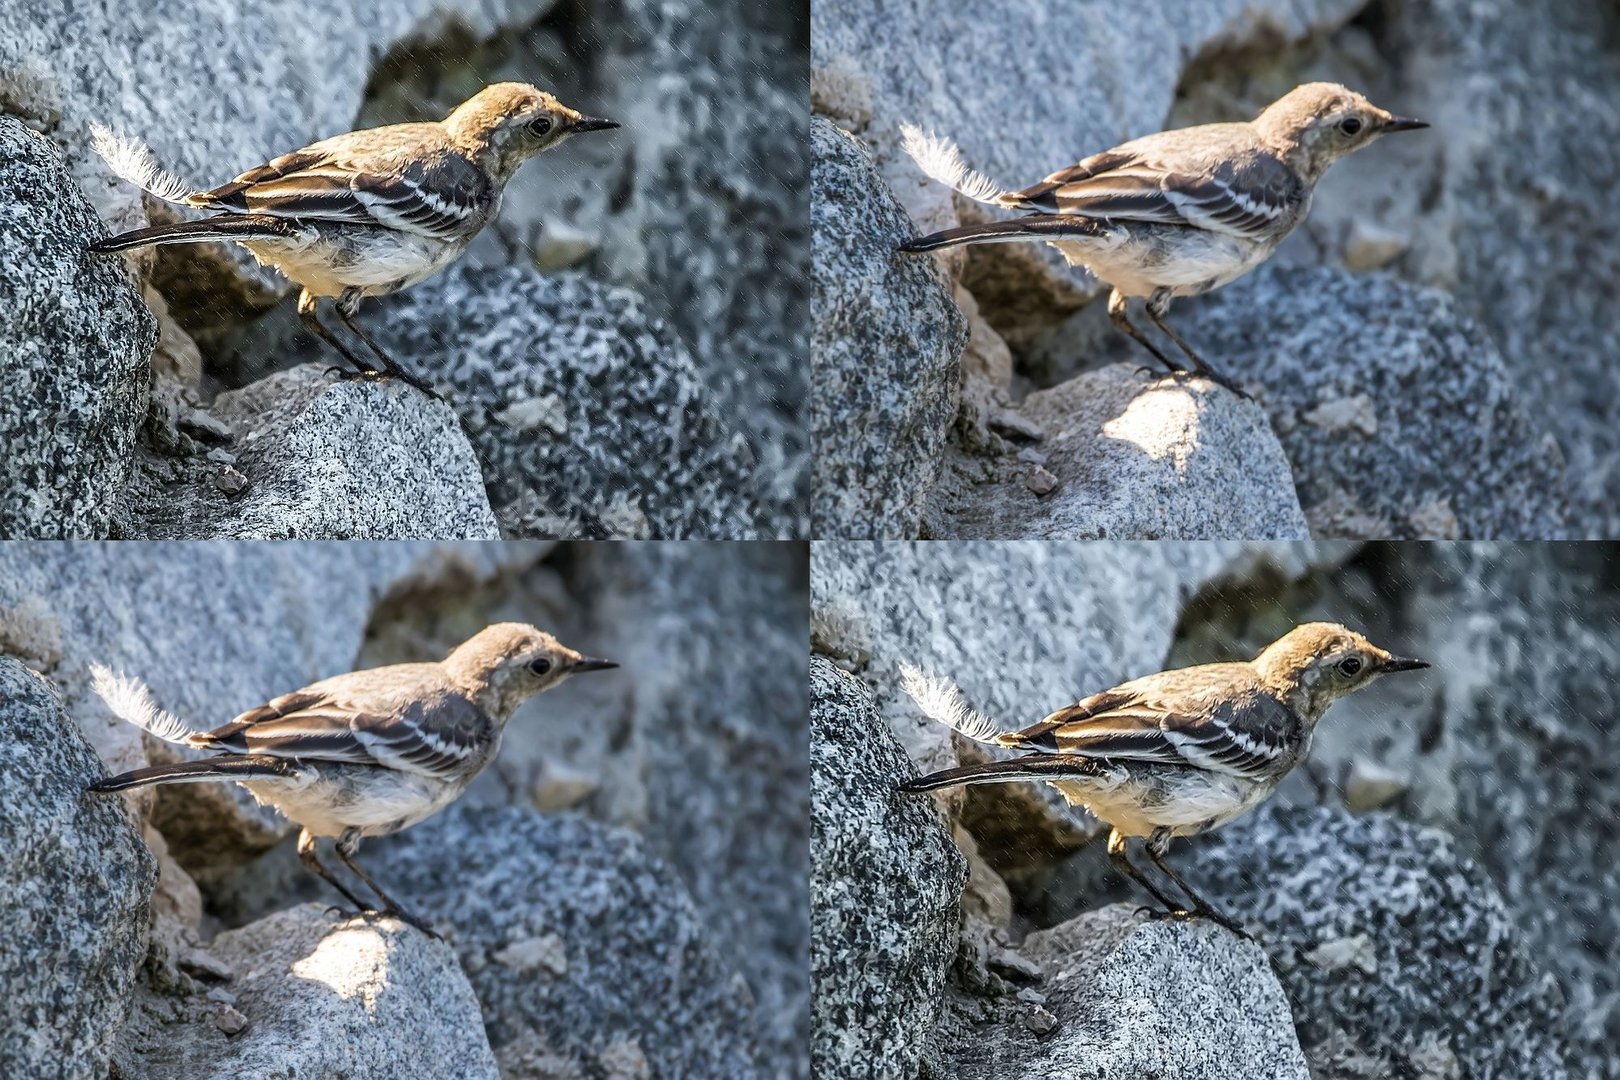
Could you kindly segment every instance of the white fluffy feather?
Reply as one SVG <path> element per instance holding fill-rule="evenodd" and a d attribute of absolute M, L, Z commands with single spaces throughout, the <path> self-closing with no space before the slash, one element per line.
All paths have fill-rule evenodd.
<path fill-rule="evenodd" d="M 922 712 L 934 721 L 944 724 L 968 738 L 981 743 L 996 744 L 998 737 L 1008 733 L 988 717 L 970 707 L 959 689 L 949 678 L 926 676 L 918 669 L 902 662 L 900 666 L 902 688 L 913 700 Z"/>
<path fill-rule="evenodd" d="M 982 203 L 999 205 L 999 200 L 1010 193 L 981 173 L 972 169 L 964 162 L 957 146 L 945 137 L 925 133 L 911 124 L 902 124 L 902 148 L 929 177 L 950 187 L 966 197 Z"/>
<path fill-rule="evenodd" d="M 92 147 L 106 162 L 115 174 L 158 198 L 171 203 L 186 204 L 203 194 L 158 165 L 149 148 L 137 138 L 116 136 L 110 129 L 98 123 L 91 123 Z"/>
<path fill-rule="evenodd" d="M 92 689 L 107 705 L 114 715 L 145 730 L 158 738 L 171 743 L 186 744 L 188 739 L 199 733 L 178 717 L 158 707 L 145 684 L 135 679 L 118 674 L 99 664 L 91 664 Z"/>

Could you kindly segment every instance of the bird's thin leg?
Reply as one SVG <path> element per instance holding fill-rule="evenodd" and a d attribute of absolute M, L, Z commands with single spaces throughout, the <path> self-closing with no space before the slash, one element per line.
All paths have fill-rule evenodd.
<path fill-rule="evenodd" d="M 1248 400 L 1251 396 L 1234 382 L 1210 365 L 1170 326 L 1165 318 L 1173 296 L 1169 289 L 1158 289 L 1145 305 L 1146 312 L 1155 325 L 1174 342 L 1193 364 L 1196 371 Z"/>
<path fill-rule="evenodd" d="M 1118 289 L 1113 289 L 1110 294 L 1107 304 L 1107 312 L 1115 327 L 1120 331 L 1135 340 L 1145 348 L 1173 375 L 1186 370 L 1173 361 L 1148 339 L 1129 321 L 1127 308 L 1128 300 Z M 1148 367 L 1141 371 L 1152 371 Z"/>
<path fill-rule="evenodd" d="M 1116 830 L 1110 832 L 1107 844 L 1107 853 L 1112 863 L 1118 871 L 1145 889 L 1165 910 L 1164 914 L 1171 917 L 1190 914 L 1171 900 L 1130 862 L 1127 851 L 1127 839 Z"/>
<path fill-rule="evenodd" d="M 1208 918 L 1246 939 L 1251 936 L 1237 923 L 1221 913 L 1193 890 L 1168 862 L 1165 857 L 1171 837 L 1169 833 L 1160 831 L 1154 834 L 1143 846 L 1153 864 L 1176 884 L 1193 904 L 1192 912 L 1196 915 Z"/>
<path fill-rule="evenodd" d="M 354 319 L 362 295 L 357 289 L 346 290 L 335 305 L 339 318 L 347 328 L 364 342 L 375 356 L 385 371 L 427 394 L 436 398 L 440 397 L 432 386 L 410 373 L 384 351 Z"/>
<path fill-rule="evenodd" d="M 307 829 L 301 831 L 297 843 L 297 854 L 304 866 L 330 884 L 346 898 L 356 908 L 356 914 L 362 914 L 370 907 L 356 896 L 319 861 L 316 846 L 317 840 Z"/>
<path fill-rule="evenodd" d="M 359 831 L 351 828 L 344 832 L 335 845 L 335 851 L 346 866 L 369 887 L 383 903 L 382 914 L 393 915 L 436 939 L 441 937 L 428 923 L 405 909 L 382 889 L 375 881 L 354 859 L 362 837 Z"/>
<path fill-rule="evenodd" d="M 301 292 L 297 305 L 297 311 L 303 324 L 313 333 L 332 347 L 353 367 L 353 371 L 339 367 L 328 368 L 328 374 L 335 374 L 344 379 L 378 378 L 382 373 L 374 369 L 354 353 L 320 321 L 317 312 L 318 299 L 307 290 Z"/>

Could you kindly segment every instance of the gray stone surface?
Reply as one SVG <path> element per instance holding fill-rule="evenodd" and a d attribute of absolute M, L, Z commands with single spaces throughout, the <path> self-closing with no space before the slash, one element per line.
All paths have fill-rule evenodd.
<path fill-rule="evenodd" d="M 0 409 L 0 537 L 56 539 L 106 536 L 118 493 L 128 478 L 136 435 L 146 409 L 148 359 L 156 339 L 156 323 L 122 265 L 88 255 L 84 246 L 101 228 L 51 142 L 10 116 L 0 116 L 0 356 L 4 357 L 6 384 Z M 6 98 L 4 46 L 0 44 L 0 102 Z M 14 18 L 36 17 L 18 10 Z"/>
<path fill-rule="evenodd" d="M 652 314 L 640 295 L 571 275 L 548 277 L 526 267 L 490 271 L 462 265 L 378 306 L 370 322 L 379 343 L 420 376 L 436 384 L 457 409 L 482 463 L 492 505 L 506 536 L 582 538 L 753 538 L 775 527 L 760 508 L 761 475 L 746 440 L 704 386 L 691 358 L 671 328 Z"/>
<path fill-rule="evenodd" d="M 1323 268 L 1304 270 L 1272 266 L 1188 308 L 1178 324 L 1181 332 L 1233 377 L 1255 388 L 1290 459 L 1301 505 L 1317 537 L 1549 539 L 1564 536 L 1564 461 L 1556 444 L 1520 401 L 1518 384 L 1489 339 L 1442 291 L 1414 288 L 1391 277 Z"/>
<path fill-rule="evenodd" d="M 1212 925 L 1143 921 L 1129 905 L 1114 905 L 1026 937 L 1021 951 L 1042 969 L 1037 1007 L 1000 1000 L 995 1023 L 942 1025 L 930 1054 L 931 1075 L 972 1080 L 999 1080 L 1006 1077 L 1176 1077 L 1182 1080 L 1227 1080 L 1234 1077 L 1309 1080 L 1306 1060 L 1295 1034 L 1289 1000 L 1260 947 Z M 1037 1035 L 1044 1021 L 1056 1024 L 1056 1030 Z M 959 1002 L 956 1017 L 966 1013 Z"/>
<path fill-rule="evenodd" d="M 235 974 L 225 987 L 245 1028 L 229 1035 L 223 1028 L 232 1026 L 224 1007 L 198 1008 L 182 1023 L 155 1025 L 119 1056 L 120 1075 L 133 1080 L 194 1080 L 231 1076 L 287 1080 L 310 1077 L 343 1077 L 349 1080 L 391 1080 L 398 1077 L 495 1080 L 500 1076 L 482 1024 L 478 1002 L 451 948 L 394 919 L 344 920 L 313 903 L 282 911 L 245 927 L 220 934 L 209 947 L 213 956 Z"/>
<path fill-rule="evenodd" d="M 160 482 L 164 463 L 154 463 L 158 482 L 139 497 L 123 530 L 125 538 L 182 539 L 500 539 L 476 456 L 451 408 L 396 380 L 374 383 L 334 381 L 323 365 L 309 365 L 274 375 L 216 399 L 211 412 L 234 431 L 231 468 L 246 481 L 246 489 L 232 496 L 219 489 L 221 467 L 201 463 L 179 484 Z"/>
<path fill-rule="evenodd" d="M 1115 364 L 1026 397 L 1019 414 L 1045 434 L 1032 448 L 1045 464 L 1020 460 L 1010 454 L 994 459 L 953 454 L 950 480 L 941 484 L 929 522 L 929 535 L 959 539 L 1309 539 L 1286 457 L 1261 408 L 1205 380 L 1174 381 L 1137 374 L 1138 364 Z M 1041 495 L 1038 469 L 1050 475 L 1057 487 Z"/>
<path fill-rule="evenodd" d="M 540 554 L 533 546 L 466 545 L 451 547 L 423 542 L 247 545 L 223 541 L 185 546 L 16 544 L 0 547 L 0 649 L 29 659 L 61 686 L 68 706 L 112 772 L 144 765 L 152 755 L 178 753 L 114 719 L 89 691 L 88 665 L 96 661 L 146 681 L 159 703 L 197 726 L 215 726 L 281 693 L 353 668 L 367 626 L 383 601 L 440 583 L 469 588 Z M 165 834 L 176 859 L 191 872 L 216 871 L 266 849 L 289 831 L 288 823 L 233 784 L 164 786 L 155 799 L 154 821 Z"/>
<path fill-rule="evenodd" d="M 1618 284 L 1613 262 L 1604 255 L 1620 246 L 1620 191 L 1610 180 L 1620 169 L 1620 114 L 1611 105 L 1620 93 L 1620 13 L 1612 4 L 1562 4 L 1546 7 L 1441 0 L 1400 6 L 1384 29 L 1379 52 L 1394 61 L 1444 146 L 1432 186 L 1422 193 L 1440 225 L 1433 232 L 1455 246 L 1440 253 L 1460 301 L 1495 335 L 1527 409 L 1548 419 L 1570 464 L 1571 533 L 1585 537 L 1620 536 L 1620 427 L 1614 420 L 1620 409 L 1620 314 L 1611 300 Z M 1488 141 L 1474 137 L 1484 124 L 1493 132 Z"/>
<path fill-rule="evenodd" d="M 69 148 L 91 201 L 113 227 L 133 227 L 142 222 L 138 193 L 113 178 L 88 150 L 88 123 L 94 120 L 149 141 L 159 162 L 189 181 L 210 187 L 276 155 L 352 128 L 373 59 L 399 41 L 458 22 L 481 35 L 524 22 L 550 6 L 542 0 L 366 0 L 335 11 L 295 2 L 244 8 L 227 0 L 158 0 L 135 7 L 89 8 L 68 0 L 45 0 L 0 11 L 0 105 L 42 127 Z M 268 303 L 288 288 L 232 246 L 189 245 L 179 251 L 174 279 L 224 290 L 256 304 Z"/>
<path fill-rule="evenodd" d="M 1332 30 L 1361 8 L 1360 0 L 1211 0 L 1196 5 L 1167 0 L 1135 4 L 1127 21 L 1109 4 L 1052 5 L 1041 0 L 1020 0 L 1000 6 L 991 27 L 979 8 L 907 0 L 879 5 L 860 0 L 829 0 L 812 5 L 812 85 L 824 88 L 817 108 L 831 111 L 828 72 L 845 88 L 837 100 L 858 101 L 869 119 L 862 124 L 843 117 L 875 148 L 900 198 L 925 230 L 956 223 L 941 186 L 926 182 L 898 149 L 898 124 L 908 122 L 956 139 L 969 163 L 1002 183 L 1023 187 L 1098 150 L 1161 129 L 1188 64 L 1200 57 L 1256 45 L 1267 48 Z M 1089 295 L 1086 283 L 1043 246 L 1012 244 L 973 248 L 966 280 L 997 329 L 1024 329 L 1079 306 Z M 1028 89 L 1031 71 L 1060 73 L 1052 92 L 1032 95 Z"/>
<path fill-rule="evenodd" d="M 1536 950 L 1518 929 L 1485 871 L 1464 856 L 1451 836 L 1379 815 L 1359 817 L 1338 809 L 1288 810 L 1269 806 L 1205 839 L 1187 877 L 1236 918 L 1260 928 L 1261 939 L 1293 1004 L 1299 1035 L 1319 1080 L 1357 1080 L 1365 1076 L 1504 1076 L 1556 1080 L 1572 1075 L 1565 1064 L 1564 1001 L 1555 979 L 1539 970 Z"/>
<path fill-rule="evenodd" d="M 811 658 L 812 893 L 812 1064 L 816 1075 L 852 1080 L 912 1076 L 943 999 L 946 969 L 957 950 L 960 896 L 967 879 L 966 863 L 930 800 L 902 796 L 892 786 L 913 769 L 877 712 L 867 688 L 823 658 Z"/>
<path fill-rule="evenodd" d="M 816 538 L 867 539 L 915 536 L 929 491 L 939 474 L 946 437 L 957 411 L 961 383 L 960 360 L 968 327 L 933 259 L 901 254 L 895 245 L 912 234 L 912 226 L 857 140 L 818 117 L 812 120 L 813 325 L 810 345 L 814 371 L 811 411 L 816 448 L 813 523 Z"/>
<path fill-rule="evenodd" d="M 132 817 L 117 799 L 86 796 L 85 785 L 102 774 L 96 755 L 45 680 L 8 655 L 0 657 L 0 849 L 0 920 L 7 929 L 0 955 L 0 990 L 5 1000 L 5 1022 L 0 1027 L 0 1074 L 19 1077 L 74 1077 L 105 1070 L 114 1034 L 129 1012 L 137 969 L 146 950 L 146 935 L 157 866 Z"/>
<path fill-rule="evenodd" d="M 611 1075 L 612 1060 L 632 1046 L 646 1059 L 643 1075 L 757 1077 L 751 997 L 743 980 L 720 955 L 725 943 L 712 936 L 675 873 L 631 833 L 571 815 L 544 815 L 515 807 L 483 808 L 461 804 L 394 838 L 368 845 L 361 859 L 384 886 L 442 929 L 454 944 L 479 999 L 490 1043 L 503 1058 L 538 1056 L 538 1047 L 572 1062 L 585 1076 Z"/>

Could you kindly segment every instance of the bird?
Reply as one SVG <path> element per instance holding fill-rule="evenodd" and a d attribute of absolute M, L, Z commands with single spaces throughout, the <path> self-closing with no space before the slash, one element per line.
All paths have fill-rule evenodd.
<path fill-rule="evenodd" d="M 583 655 L 531 625 L 503 622 L 487 627 L 454 649 L 443 661 L 385 666 L 335 676 L 273 699 L 212 730 L 199 731 L 157 705 L 144 683 L 93 664 L 91 686 L 115 715 L 168 742 L 215 753 L 212 757 L 145 767 L 92 782 L 91 792 L 109 793 L 162 784 L 233 781 L 301 827 L 296 852 L 306 868 L 333 886 L 361 914 L 393 915 L 436 937 L 434 929 L 393 899 L 354 861 L 362 838 L 396 834 L 451 804 L 496 756 L 506 724 L 520 704 L 580 673 L 617 668 L 617 663 Z M 375 895 L 381 906 L 363 901 L 319 860 L 317 839 L 333 837 L 336 855 Z"/>
<path fill-rule="evenodd" d="M 1391 673 L 1426 669 L 1428 662 L 1396 656 L 1340 624 L 1316 622 L 1296 626 L 1248 662 L 1206 664 L 1149 675 L 1087 697 L 1022 730 L 1008 731 L 969 706 L 954 682 L 902 666 L 902 687 L 926 715 L 975 741 L 1025 753 L 1023 757 L 955 767 L 900 782 L 899 788 L 913 794 L 959 785 L 1043 780 L 1110 828 L 1106 852 L 1118 871 L 1144 888 L 1165 910 L 1143 909 L 1154 916 L 1182 919 L 1206 917 L 1246 937 L 1246 931 L 1197 894 L 1166 861 L 1171 840 L 1221 827 L 1264 801 L 1308 754 L 1315 727 L 1333 702 Z M 1139 837 L 1149 860 L 1184 893 L 1189 905 L 1172 900 L 1130 861 L 1127 840 Z"/>
<path fill-rule="evenodd" d="M 975 201 L 1026 213 L 1020 218 L 949 229 L 902 242 L 904 252 L 926 252 L 959 245 L 998 242 L 1046 242 L 1111 288 L 1106 308 L 1115 327 L 1147 349 L 1173 376 L 1188 374 L 1129 321 L 1128 300 L 1141 297 L 1149 319 L 1184 353 L 1195 371 L 1248 398 L 1247 393 L 1203 359 L 1165 320 L 1173 298 L 1204 294 L 1227 284 L 1261 265 L 1307 216 L 1315 186 L 1334 162 L 1390 133 L 1423 129 L 1426 122 L 1389 113 L 1341 84 L 1311 83 L 1296 87 L 1248 122 L 1208 124 L 1155 133 L 1093 155 L 1027 188 L 1011 192 L 967 166 L 954 142 L 903 124 L 901 144 L 925 174 Z"/>
<path fill-rule="evenodd" d="M 137 229 L 90 242 L 92 252 L 111 253 L 152 245 L 232 240 L 301 288 L 296 310 L 305 326 L 339 353 L 354 370 L 330 369 L 341 377 L 373 379 L 393 375 L 436 397 L 430 385 L 396 363 L 355 320 L 362 299 L 408 289 L 454 261 L 497 215 L 504 187 L 524 162 L 578 134 L 619 128 L 617 121 L 580 114 L 547 92 L 520 82 L 489 84 L 437 122 L 398 124 L 349 132 L 276 157 L 215 188 L 199 191 L 159 166 L 146 144 L 97 124 L 92 127 L 92 146 L 116 175 L 165 202 L 216 213 L 214 217 Z M 369 348 L 381 370 L 366 363 L 319 320 L 317 304 L 330 297 L 339 320 Z"/>

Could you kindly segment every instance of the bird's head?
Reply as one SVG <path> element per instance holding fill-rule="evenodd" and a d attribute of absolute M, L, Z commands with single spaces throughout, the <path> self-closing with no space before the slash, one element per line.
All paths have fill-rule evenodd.
<path fill-rule="evenodd" d="M 1308 83 L 1295 88 L 1263 111 L 1253 123 L 1264 140 L 1314 182 L 1333 162 L 1389 133 L 1427 128 L 1425 121 L 1397 116 L 1377 107 L 1360 94 L 1336 83 Z"/>
<path fill-rule="evenodd" d="M 482 159 L 484 164 L 504 180 L 524 161 L 581 133 L 614 129 L 620 126 L 616 121 L 587 116 L 565 105 L 548 93 L 525 83 L 501 83 L 489 85 L 455 109 L 443 123 L 457 144 Z"/>
<path fill-rule="evenodd" d="M 486 628 L 456 648 L 443 663 L 451 681 L 502 722 L 528 698 L 556 686 L 575 674 L 616 668 L 618 663 L 586 656 L 560 643 L 555 637 L 524 623 L 499 623 Z"/>
<path fill-rule="evenodd" d="M 1429 668 L 1425 661 L 1396 656 L 1370 642 L 1363 635 L 1334 623 L 1309 623 L 1298 626 L 1266 648 L 1253 662 L 1264 683 L 1293 700 L 1303 713 L 1314 720 L 1338 698 L 1366 686 L 1388 673 Z"/>

